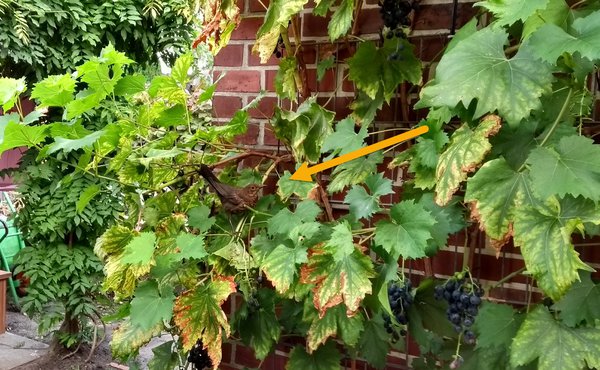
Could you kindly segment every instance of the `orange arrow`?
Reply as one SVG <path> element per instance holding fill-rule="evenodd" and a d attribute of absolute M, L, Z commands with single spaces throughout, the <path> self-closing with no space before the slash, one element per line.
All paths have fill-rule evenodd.
<path fill-rule="evenodd" d="M 367 146 L 314 166 L 308 168 L 308 164 L 305 161 L 296 172 L 291 177 L 292 180 L 311 182 L 313 181 L 311 175 L 325 170 L 342 164 L 385 148 L 419 136 L 429 131 L 428 126 L 421 126 L 419 127 L 404 133 L 371 145 Z"/>

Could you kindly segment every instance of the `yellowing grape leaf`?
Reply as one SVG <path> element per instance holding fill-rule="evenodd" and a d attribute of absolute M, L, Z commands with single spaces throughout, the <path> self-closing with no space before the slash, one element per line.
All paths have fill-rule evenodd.
<path fill-rule="evenodd" d="M 336 10 L 333 14 L 329 22 L 328 29 L 328 33 L 332 42 L 336 40 L 347 33 L 350 28 L 352 24 L 354 7 L 354 0 L 342 0 L 341 4 Z"/>
<path fill-rule="evenodd" d="M 312 353 L 323 344 L 331 337 L 336 337 L 343 340 L 346 345 L 353 348 L 358 342 L 360 333 L 363 329 L 363 320 L 362 315 L 358 314 L 350 317 L 347 316 L 346 311 L 343 305 L 339 305 L 329 309 L 322 318 L 314 318 L 307 335 L 307 349 L 308 353 Z"/>
<path fill-rule="evenodd" d="M 490 115 L 483 119 L 481 123 L 473 130 L 466 124 L 465 124 L 455 131 L 451 138 L 449 146 L 446 149 L 440 156 L 436 170 L 436 203 L 442 206 L 446 204 L 451 200 L 452 196 L 458 189 L 460 183 L 466 179 L 468 173 L 474 172 L 491 148 L 488 138 L 500 131 L 501 123 L 500 117 L 494 115 Z"/>
<path fill-rule="evenodd" d="M 181 331 L 184 351 L 188 351 L 201 339 L 215 369 L 220 365 L 222 356 L 222 334 L 224 333 L 227 338 L 230 334 L 230 327 L 226 315 L 221 306 L 230 295 L 236 291 L 236 287 L 233 277 L 225 277 L 221 276 L 202 284 L 178 297 L 175 302 L 174 313 L 174 319 L 175 323 Z"/>
<path fill-rule="evenodd" d="M 153 337 L 159 335 L 163 327 L 162 322 L 157 324 L 153 327 L 148 329 L 144 329 L 136 325 L 133 325 L 129 320 L 125 320 L 113 333 L 110 343 L 112 354 L 117 359 L 125 360 L 131 356 L 135 357 L 141 347 L 148 343 Z"/>

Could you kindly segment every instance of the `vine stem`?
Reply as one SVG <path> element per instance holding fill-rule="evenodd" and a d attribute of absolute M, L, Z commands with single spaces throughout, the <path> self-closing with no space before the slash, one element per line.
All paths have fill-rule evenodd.
<path fill-rule="evenodd" d="M 506 282 L 510 280 L 516 276 L 519 275 L 525 271 L 526 271 L 526 267 L 523 267 L 509 274 L 501 279 L 489 289 L 494 289 L 500 286 Z"/>

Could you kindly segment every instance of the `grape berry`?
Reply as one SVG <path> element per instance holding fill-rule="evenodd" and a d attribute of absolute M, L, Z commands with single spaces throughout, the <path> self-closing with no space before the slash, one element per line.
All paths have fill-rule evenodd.
<path fill-rule="evenodd" d="M 386 36 L 387 38 L 400 37 L 404 38 L 406 36 L 403 31 L 402 27 L 409 27 L 411 22 L 409 16 L 413 9 L 417 8 L 417 0 L 383 0 L 379 2 L 381 16 L 385 26 L 388 30 Z"/>
<path fill-rule="evenodd" d="M 449 305 L 446 313 L 448 319 L 454 326 L 455 331 L 462 334 L 465 342 L 471 344 L 475 344 L 475 335 L 471 328 L 478 313 L 479 307 L 482 301 L 483 289 L 470 279 L 468 273 L 458 275 L 458 277 L 452 278 L 447 281 L 443 284 L 435 287 L 434 295 L 437 300 L 445 299 Z"/>
<path fill-rule="evenodd" d="M 412 286 L 410 280 L 404 279 L 403 286 L 393 283 L 388 287 L 388 297 L 393 314 L 398 324 L 405 325 L 408 323 L 407 313 L 409 308 L 413 302 L 413 297 L 411 293 Z M 391 335 L 394 342 L 398 340 L 400 336 L 406 336 L 406 330 L 402 328 L 398 334 L 392 324 L 392 320 L 390 316 L 384 313 L 384 325 L 387 332 Z"/>
<path fill-rule="evenodd" d="M 193 364 L 193 368 L 197 370 L 203 370 L 207 368 L 213 368 L 212 362 L 207 352 L 203 347 L 203 342 L 199 339 L 195 345 L 192 348 L 189 353 L 188 359 L 189 363 Z"/>

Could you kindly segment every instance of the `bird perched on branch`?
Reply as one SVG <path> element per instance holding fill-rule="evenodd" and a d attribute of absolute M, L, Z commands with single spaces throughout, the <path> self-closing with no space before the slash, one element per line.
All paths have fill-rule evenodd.
<path fill-rule="evenodd" d="M 264 185 L 256 184 L 251 184 L 241 188 L 232 186 L 224 183 L 219 180 L 208 166 L 201 164 L 199 172 L 202 177 L 206 180 L 220 199 L 223 207 L 228 213 L 238 213 L 246 210 L 248 207 L 253 208 L 257 202 L 258 198 L 258 194 Z"/>

